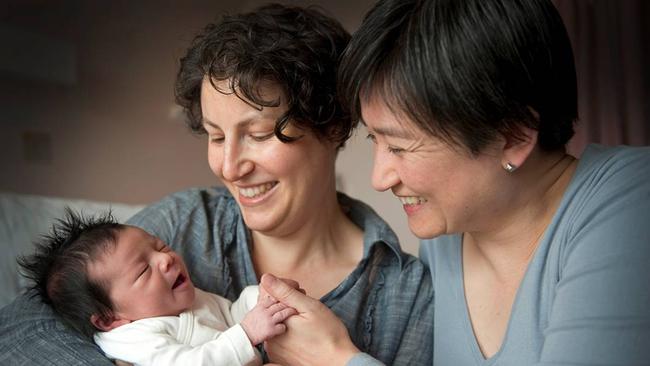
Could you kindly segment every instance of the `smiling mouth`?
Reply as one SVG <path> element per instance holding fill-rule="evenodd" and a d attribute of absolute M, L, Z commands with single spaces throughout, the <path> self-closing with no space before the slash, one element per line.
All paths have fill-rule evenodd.
<path fill-rule="evenodd" d="M 186 276 L 181 273 L 177 278 L 174 283 L 172 287 L 172 290 L 183 284 L 186 280 Z"/>
<path fill-rule="evenodd" d="M 426 202 L 428 202 L 428 200 L 422 197 L 414 196 L 398 196 L 398 197 L 400 201 L 403 205 L 417 205 L 422 204 Z"/>
<path fill-rule="evenodd" d="M 276 181 L 268 183 L 258 185 L 258 186 L 246 188 L 239 188 L 239 192 L 243 197 L 250 198 L 255 198 L 262 195 L 277 185 L 279 183 Z"/>

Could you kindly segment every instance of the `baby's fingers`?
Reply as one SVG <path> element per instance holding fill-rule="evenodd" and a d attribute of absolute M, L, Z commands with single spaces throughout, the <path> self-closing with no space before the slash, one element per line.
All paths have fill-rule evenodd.
<path fill-rule="evenodd" d="M 272 320 L 277 323 L 279 323 L 283 322 L 288 318 L 294 315 L 298 314 L 296 310 L 292 308 L 288 307 L 285 308 L 276 312 L 272 314 Z"/>
<path fill-rule="evenodd" d="M 260 306 L 265 309 L 269 308 L 274 305 L 278 303 L 278 301 L 267 295 L 267 296 L 264 297 L 259 299 L 257 305 Z"/>
<path fill-rule="evenodd" d="M 268 312 L 272 314 L 273 314 L 286 308 L 288 308 L 288 306 L 280 302 L 277 302 L 277 301 L 272 304 L 270 304 L 267 306 L 266 307 Z"/>
<path fill-rule="evenodd" d="M 267 311 L 272 315 L 282 311 L 286 309 L 290 309 L 294 310 L 294 309 L 282 303 L 278 302 L 277 302 L 267 307 Z"/>

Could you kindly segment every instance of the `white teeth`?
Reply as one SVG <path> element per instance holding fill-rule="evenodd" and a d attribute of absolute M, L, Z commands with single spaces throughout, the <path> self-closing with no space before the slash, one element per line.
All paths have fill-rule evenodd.
<path fill-rule="evenodd" d="M 412 205 L 421 204 L 427 202 L 426 198 L 414 196 L 410 196 L 408 197 L 398 197 L 402 204 L 407 205 Z"/>
<path fill-rule="evenodd" d="M 272 182 L 274 183 L 266 183 L 258 186 L 247 188 L 239 188 L 239 193 L 243 196 L 248 198 L 252 198 L 256 196 L 260 195 L 266 192 L 275 186 L 277 182 Z"/>

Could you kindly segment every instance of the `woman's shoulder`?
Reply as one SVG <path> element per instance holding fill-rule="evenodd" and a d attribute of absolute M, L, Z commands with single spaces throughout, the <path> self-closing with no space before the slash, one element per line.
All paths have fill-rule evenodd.
<path fill-rule="evenodd" d="M 564 200 L 568 208 L 578 209 L 582 211 L 612 202 L 635 201 L 634 196 L 643 196 L 650 192 L 650 187 L 647 183 L 650 179 L 650 147 L 630 147 L 626 146 L 612 147 L 607 147 L 599 145 L 589 145 L 583 153 L 579 161 L 571 183 L 567 189 Z M 641 204 L 648 201 L 647 197 L 637 202 Z"/>
<path fill-rule="evenodd" d="M 648 148 L 590 146 L 583 154 L 574 178 L 543 241 L 527 274 L 529 286 L 526 292 L 532 298 L 538 297 L 542 314 L 550 314 L 545 318 L 544 343 L 555 345 L 543 351 L 548 354 L 565 354 L 571 359 L 585 361 L 591 353 L 563 346 L 580 337 L 588 337 L 593 346 L 607 351 L 609 363 L 624 364 L 639 363 L 638 352 L 623 352 L 610 345 L 616 343 L 635 344 L 647 334 L 647 328 L 637 324 L 650 324 L 648 313 L 650 284 L 647 280 L 647 264 L 650 259 L 650 226 L 646 217 L 650 211 L 650 161 Z M 532 276 L 543 277 L 543 280 L 531 279 Z"/>
<path fill-rule="evenodd" d="M 200 187 L 192 188 L 181 191 L 175 192 L 166 196 L 143 209 L 143 211 L 150 210 L 170 209 L 174 210 L 190 208 L 194 209 L 195 208 L 204 206 L 209 207 L 215 205 L 223 204 L 233 199 L 228 190 L 224 187 Z"/>
<path fill-rule="evenodd" d="M 213 187 L 211 188 L 193 188 L 171 194 L 146 207 L 129 219 L 127 223 L 138 227 L 169 242 L 173 241 L 178 234 L 184 232 L 208 232 L 214 229 L 221 229 L 225 226 L 229 227 L 238 220 L 239 215 L 238 206 L 228 191 L 223 187 Z"/>
<path fill-rule="evenodd" d="M 601 183 L 603 179 L 625 179 L 637 177 L 646 177 L 650 176 L 650 147 L 638 147 L 624 146 L 608 147 L 600 145 L 592 144 L 585 149 L 580 159 L 576 173 L 576 178 L 583 179 L 593 177 L 597 177 Z"/>
<path fill-rule="evenodd" d="M 564 247 L 562 258 L 595 258 L 594 252 L 614 256 L 626 251 L 640 250 L 645 247 L 650 228 L 645 221 L 650 207 L 650 147 L 607 147 L 591 144 L 582 155 L 577 169 L 554 219 L 554 244 Z M 583 255 L 574 255 L 583 251 L 587 253 Z"/>
<path fill-rule="evenodd" d="M 159 220 L 169 219 L 176 216 L 185 217 L 192 213 L 201 212 L 213 212 L 221 210 L 233 209 L 236 205 L 232 197 L 225 187 L 212 187 L 210 188 L 193 188 L 173 193 L 147 206 L 130 219 L 129 223 L 137 226 L 141 221 L 154 219 Z"/>

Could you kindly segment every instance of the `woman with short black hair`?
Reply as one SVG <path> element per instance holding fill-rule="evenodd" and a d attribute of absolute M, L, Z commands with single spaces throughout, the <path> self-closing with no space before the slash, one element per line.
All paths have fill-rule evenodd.
<path fill-rule="evenodd" d="M 646 268 L 650 257 L 650 148 L 588 146 L 579 160 L 566 153 L 565 146 L 573 134 L 573 123 L 577 117 L 576 76 L 570 43 L 560 17 L 550 0 L 382 0 L 371 10 L 349 44 L 340 68 L 340 92 L 350 105 L 353 119 L 362 119 L 376 148 L 372 181 L 375 190 L 391 190 L 403 203 L 411 231 L 423 239 L 420 256 L 431 269 L 434 291 L 434 334 L 429 345 L 434 351 L 434 365 L 642 365 L 650 358 L 650 285 Z M 271 294 L 303 315 L 287 320 L 288 334 L 269 342 L 268 353 L 279 363 L 297 365 L 372 365 L 380 363 L 355 348 L 330 312 L 312 300 L 266 275 L 261 282 Z M 318 348 L 307 343 L 318 328 Z M 325 362 L 321 354 L 336 355 Z"/>

